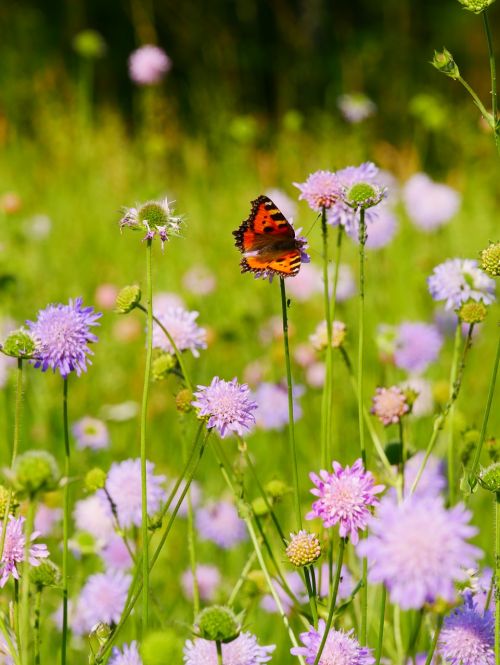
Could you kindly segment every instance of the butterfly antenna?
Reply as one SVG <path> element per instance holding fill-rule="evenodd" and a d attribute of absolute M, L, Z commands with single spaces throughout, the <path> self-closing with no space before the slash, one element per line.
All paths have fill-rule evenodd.
<path fill-rule="evenodd" d="M 319 213 L 309 229 L 303 236 L 307 238 L 313 230 L 316 225 L 321 217 L 321 213 Z"/>

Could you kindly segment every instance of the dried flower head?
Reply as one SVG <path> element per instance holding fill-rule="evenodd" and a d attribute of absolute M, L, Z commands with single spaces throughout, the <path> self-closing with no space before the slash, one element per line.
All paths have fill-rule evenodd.
<path fill-rule="evenodd" d="M 299 567 L 307 566 L 313 564 L 321 555 L 321 544 L 316 534 L 308 532 L 305 530 L 301 530 L 295 534 L 290 534 L 290 541 L 286 549 L 286 554 L 288 559 L 294 566 Z"/>

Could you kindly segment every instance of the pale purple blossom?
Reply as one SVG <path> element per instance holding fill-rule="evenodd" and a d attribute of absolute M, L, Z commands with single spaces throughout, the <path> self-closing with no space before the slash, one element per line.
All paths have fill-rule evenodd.
<path fill-rule="evenodd" d="M 299 200 L 305 200 L 313 211 L 319 212 L 323 209 L 330 209 L 335 203 L 340 195 L 340 184 L 336 174 L 333 172 L 325 170 L 319 170 L 309 175 L 307 179 L 304 183 L 293 183 L 300 191 Z"/>
<path fill-rule="evenodd" d="M 339 524 L 339 533 L 342 538 L 350 537 L 354 545 L 359 541 L 358 530 L 364 530 L 371 515 L 371 508 L 379 503 L 379 499 L 375 496 L 384 490 L 384 485 L 375 485 L 375 480 L 370 471 L 365 471 L 360 458 L 351 467 L 347 466 L 343 468 L 338 462 L 332 462 L 333 474 L 321 469 L 319 475 L 310 472 L 310 477 L 316 487 L 311 490 L 312 494 L 319 498 L 312 503 L 312 510 L 306 515 L 306 519 L 320 518 L 326 528 Z"/>
<path fill-rule="evenodd" d="M 288 399 L 288 391 L 285 383 L 277 383 L 263 382 L 257 388 L 254 393 L 254 397 L 257 404 L 257 408 L 255 414 L 256 426 L 264 430 L 282 430 L 289 424 Z M 296 384 L 293 388 L 293 408 L 294 420 L 296 421 L 302 417 L 302 410 L 297 400 L 303 395 L 304 391 L 303 387 Z"/>
<path fill-rule="evenodd" d="M 155 316 L 166 329 L 172 338 L 178 350 L 183 351 L 190 350 L 194 357 L 199 357 L 199 350 L 207 348 L 206 335 L 206 330 L 198 326 L 196 322 L 199 313 L 195 311 L 189 311 L 179 307 L 167 308 L 160 311 L 155 310 Z M 153 326 L 153 347 L 158 348 L 170 354 L 174 354 L 174 348 L 170 341 L 158 324 L 154 321 Z"/>
<path fill-rule="evenodd" d="M 476 260 L 455 258 L 446 261 L 438 265 L 427 279 L 429 291 L 433 299 L 437 301 L 445 301 L 446 310 L 458 309 L 462 304 L 470 299 L 490 304 L 495 300 L 495 281 L 479 268 Z"/>
<path fill-rule="evenodd" d="M 414 491 L 415 496 L 429 496 L 436 497 L 445 490 L 447 486 L 447 482 L 445 474 L 445 465 L 443 460 L 431 454 L 428 458 L 418 483 Z M 405 462 L 405 493 L 410 491 L 412 487 L 425 456 L 424 451 L 419 451 Z"/>
<path fill-rule="evenodd" d="M 411 373 L 421 373 L 425 371 L 430 364 L 437 360 L 443 344 L 443 338 L 438 329 L 435 325 L 421 322 L 404 322 L 397 327 L 396 331 L 394 361 L 397 367 Z"/>
<path fill-rule="evenodd" d="M 372 407 L 370 412 L 377 417 L 384 426 L 399 423 L 401 419 L 410 409 L 405 392 L 399 386 L 392 386 L 388 388 L 382 387 L 377 388 L 375 394 L 372 398 Z"/>
<path fill-rule="evenodd" d="M 112 515 L 111 507 L 104 493 L 98 493 L 77 501 L 75 504 L 73 512 L 73 518 L 77 529 L 91 534 L 96 540 L 98 545 L 103 545 L 111 538 L 114 533 L 114 525 Z"/>
<path fill-rule="evenodd" d="M 458 211 L 461 203 L 461 196 L 456 190 L 444 184 L 433 182 L 429 176 L 423 173 L 415 173 L 405 184 L 403 190 L 403 199 L 407 213 L 413 223 L 419 228 L 427 232 L 432 231 L 448 223 Z"/>
<path fill-rule="evenodd" d="M 477 529 L 469 524 L 471 513 L 460 503 L 447 510 L 441 497 L 429 495 L 411 495 L 399 503 L 388 494 L 380 503 L 375 516 L 369 521 L 369 536 L 358 544 L 358 554 L 368 559 L 368 578 L 373 583 L 384 583 L 389 591 L 391 602 L 405 610 L 422 608 L 426 603 L 432 603 L 439 598 L 454 603 L 456 596 L 455 583 L 464 581 L 467 577 L 466 569 L 475 567 L 481 551 L 466 541 L 477 533 Z"/>
<path fill-rule="evenodd" d="M 217 283 L 216 278 L 212 272 L 202 265 L 196 265 L 189 269 L 183 276 L 183 287 L 195 295 L 202 296 L 208 295 L 215 290 Z"/>
<path fill-rule="evenodd" d="M 306 380 L 309 386 L 313 388 L 322 388 L 325 382 L 326 374 L 326 366 L 324 362 L 318 361 L 308 366 L 306 373 Z"/>
<path fill-rule="evenodd" d="M 107 448 L 109 444 L 109 434 L 107 426 L 103 421 L 93 417 L 86 416 L 75 422 L 72 428 L 72 433 L 76 440 L 76 447 L 79 449 L 89 448 L 95 450 Z"/>
<path fill-rule="evenodd" d="M 313 264 L 307 264 L 302 266 L 301 270 L 298 275 L 287 283 L 287 290 L 289 295 L 301 302 L 305 302 L 317 294 L 322 294 L 324 291 L 322 271 L 318 267 Z M 352 270 L 348 264 L 340 264 L 339 269 L 336 298 L 336 302 L 344 302 L 353 296 L 356 292 L 356 285 Z M 329 291 L 331 297 L 333 290 L 333 276 L 335 268 L 334 264 L 330 264 L 328 272 Z"/>
<path fill-rule="evenodd" d="M 367 228 L 367 233 L 366 248 L 373 250 L 380 249 L 386 246 L 392 241 L 398 230 L 398 221 L 396 216 L 390 206 L 383 201 L 377 208 L 375 214 L 370 215 L 370 222 Z M 359 242 L 359 219 L 356 217 L 353 224 L 349 224 L 346 228 L 349 235 L 355 242 Z"/>
<path fill-rule="evenodd" d="M 258 644 L 257 639 L 254 635 L 248 632 L 242 632 L 236 639 L 228 643 L 222 643 L 222 658 L 224 665 L 258 665 L 271 661 L 271 653 L 275 650 L 275 645 L 261 646 Z M 216 646 L 215 642 L 198 638 L 193 640 L 187 640 L 184 649 L 184 661 L 185 665 L 217 665 L 218 661 Z"/>
<path fill-rule="evenodd" d="M 222 501 L 208 503 L 203 507 L 197 510 L 195 519 L 199 537 L 204 540 L 209 540 L 224 549 L 230 549 L 234 546 L 247 538 L 245 523 L 239 516 L 235 505 L 229 501 L 221 500 Z"/>
<path fill-rule="evenodd" d="M 133 566 L 133 560 L 123 538 L 119 534 L 114 534 L 108 540 L 99 553 L 99 554 L 105 565 L 107 570 L 114 571 L 127 571 Z"/>
<path fill-rule="evenodd" d="M 162 49 L 154 45 L 149 44 L 140 47 L 131 53 L 128 60 L 129 74 L 132 81 L 139 85 L 151 85 L 158 84 L 163 79 L 165 75 L 171 68 L 172 64 L 170 59 Z"/>
<path fill-rule="evenodd" d="M 95 625 L 102 622 L 109 625 L 118 623 L 124 608 L 131 580 L 131 576 L 119 571 L 93 574 L 89 577 L 81 591 L 77 604 L 79 617 L 81 622 L 80 626 L 83 632 L 89 633 Z"/>
<path fill-rule="evenodd" d="M 113 648 L 111 657 L 109 661 L 109 665 L 142 665 L 143 663 L 139 653 L 137 642 L 135 640 L 130 643 L 130 645 L 124 644 L 120 650 L 117 646 Z"/>
<path fill-rule="evenodd" d="M 25 561 L 25 546 L 26 540 L 24 532 L 25 517 L 15 518 L 10 514 L 5 532 L 5 537 L 4 546 L 0 562 L 0 588 L 4 587 L 10 577 L 16 580 L 20 579 L 18 564 Z M 39 566 L 41 562 L 40 559 L 48 558 L 49 552 L 45 544 L 34 544 L 33 541 L 40 535 L 35 531 L 30 535 L 29 556 L 28 562 L 33 566 Z M 0 533 L 3 527 L 3 521 L 0 521 Z"/>
<path fill-rule="evenodd" d="M 357 124 L 370 117 L 376 113 L 377 107 L 373 101 L 363 93 L 348 93 L 340 95 L 337 99 L 337 105 L 342 115 L 346 121 L 352 124 Z"/>
<path fill-rule="evenodd" d="M 39 311 L 37 321 L 26 321 L 32 335 L 37 342 L 37 358 L 33 361 L 36 368 L 41 367 L 43 372 L 50 368 L 54 371 L 58 370 L 64 379 L 74 370 L 78 377 L 87 369 L 87 364 L 91 364 L 89 356 L 94 354 L 87 344 L 97 342 L 97 337 L 90 331 L 91 327 L 96 325 L 101 313 L 94 312 L 93 307 L 82 307 L 82 297 L 74 300 L 70 299 L 68 305 L 58 304 L 52 304 Z"/>
<path fill-rule="evenodd" d="M 251 429 L 255 423 L 255 417 L 254 412 L 258 405 L 251 398 L 251 392 L 246 384 L 239 384 L 235 378 L 228 382 L 215 376 L 209 386 L 198 385 L 198 391 L 194 393 L 195 400 L 191 403 L 198 411 L 198 417 L 208 417 L 207 428 L 216 428 L 222 439 L 233 433 L 243 436 L 245 432 Z"/>
<path fill-rule="evenodd" d="M 205 564 L 198 564 L 196 567 L 196 577 L 200 598 L 206 602 L 210 602 L 214 600 L 216 592 L 221 583 L 221 575 L 217 567 Z M 193 574 L 191 568 L 187 568 L 181 575 L 181 584 L 184 595 L 189 600 L 193 600 Z"/>
<path fill-rule="evenodd" d="M 346 632 L 340 630 L 330 629 L 318 665 L 371 665 L 376 662 L 372 655 L 372 648 L 362 647 L 354 636 L 352 629 Z M 312 625 L 308 631 L 300 634 L 300 639 L 304 646 L 300 647 L 293 647 L 289 652 L 294 655 L 302 655 L 307 665 L 314 665 L 326 627 L 325 620 L 319 619 L 317 631 Z"/>
<path fill-rule="evenodd" d="M 37 508 L 36 511 L 34 523 L 34 529 L 43 537 L 51 535 L 54 528 L 61 520 L 63 512 L 61 508 L 51 508 L 44 503 L 40 503 Z"/>

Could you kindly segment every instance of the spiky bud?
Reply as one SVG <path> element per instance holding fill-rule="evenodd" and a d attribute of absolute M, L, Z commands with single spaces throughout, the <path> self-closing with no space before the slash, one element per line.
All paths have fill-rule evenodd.
<path fill-rule="evenodd" d="M 124 314 L 128 313 L 137 306 L 140 302 L 142 294 L 139 285 L 129 285 L 122 288 L 118 294 L 116 300 L 115 312 L 119 314 Z"/>
<path fill-rule="evenodd" d="M 19 506 L 19 502 L 13 492 L 4 486 L 0 484 L 0 520 L 3 520 L 7 511 L 7 507 L 9 504 L 9 513 L 12 515 Z M 9 494 L 10 496 L 10 504 L 9 501 Z"/>
<path fill-rule="evenodd" d="M 491 465 L 484 469 L 482 469 L 478 477 L 478 481 L 483 488 L 491 492 L 496 493 L 500 493 L 500 463 L 498 462 Z"/>
<path fill-rule="evenodd" d="M 451 53 L 444 47 L 441 52 L 435 50 L 433 59 L 431 63 L 438 71 L 456 80 L 456 79 L 460 78 L 460 73 Z"/>
<path fill-rule="evenodd" d="M 105 487 L 107 475 L 104 470 L 97 467 L 90 469 L 85 476 L 85 489 L 89 492 L 94 492 Z"/>
<path fill-rule="evenodd" d="M 224 642 L 225 643 L 234 640 L 240 634 L 240 627 L 237 619 L 234 613 L 227 607 L 215 605 L 202 610 L 199 614 L 195 622 L 198 628 L 199 634 L 201 638 L 212 641 Z"/>
<path fill-rule="evenodd" d="M 500 241 L 495 243 L 490 243 L 489 246 L 481 251 L 481 267 L 486 273 L 492 277 L 500 277 Z"/>
<path fill-rule="evenodd" d="M 152 376 L 154 381 L 164 380 L 166 377 L 174 368 L 176 364 L 176 360 L 175 356 L 168 353 L 163 353 L 157 356 L 153 361 L 152 366 Z"/>
<path fill-rule="evenodd" d="M 32 337 L 30 333 L 21 328 L 21 329 L 10 333 L 6 339 L 2 347 L 2 351 L 7 355 L 17 358 L 30 358 L 35 355 L 37 348 L 36 340 Z"/>
<path fill-rule="evenodd" d="M 461 321 L 468 324 L 474 324 L 481 323 L 486 317 L 488 310 L 487 306 L 481 301 L 468 300 L 468 301 L 462 304 L 457 313 Z"/>
<path fill-rule="evenodd" d="M 321 555 L 321 545 L 316 534 L 302 530 L 295 534 L 290 534 L 291 539 L 286 549 L 286 554 L 288 559 L 294 566 L 299 567 L 307 566 L 313 564 Z"/>
<path fill-rule="evenodd" d="M 50 491 L 56 488 L 60 475 L 58 466 L 54 457 L 46 451 L 38 450 L 31 450 L 22 454 L 17 457 L 13 467 L 11 477 L 13 485 L 18 493 L 32 496 L 40 492 Z"/>
<path fill-rule="evenodd" d="M 46 587 L 58 587 L 61 581 L 61 572 L 57 565 L 47 558 L 37 566 L 30 569 L 30 581 L 40 590 Z"/>
<path fill-rule="evenodd" d="M 463 8 L 476 14 L 479 14 L 489 7 L 496 0 L 458 0 L 463 7 Z"/>

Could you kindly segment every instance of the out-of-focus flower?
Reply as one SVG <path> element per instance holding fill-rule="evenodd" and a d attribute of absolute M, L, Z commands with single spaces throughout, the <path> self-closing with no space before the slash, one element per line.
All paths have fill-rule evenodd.
<path fill-rule="evenodd" d="M 190 350 L 194 357 L 199 357 L 199 349 L 206 349 L 206 330 L 200 327 L 196 324 L 196 320 L 199 314 L 195 311 L 190 312 L 182 308 L 167 308 L 159 312 L 155 312 L 155 316 L 168 331 L 179 351 Z M 157 323 L 153 323 L 153 347 L 161 349 L 170 354 L 174 354 L 174 349 L 170 341 L 163 331 Z"/>
<path fill-rule="evenodd" d="M 425 173 L 416 173 L 405 184 L 403 190 L 403 199 L 407 213 L 413 223 L 421 229 L 428 232 L 447 224 L 458 211 L 461 203 L 461 196 L 457 191 L 447 185 L 433 182 Z"/>
<path fill-rule="evenodd" d="M 193 480 L 190 485 L 189 488 L 191 504 L 193 508 L 197 508 L 200 504 L 202 499 L 202 490 L 198 482 Z M 185 481 L 182 481 L 174 497 L 169 509 L 173 510 L 181 496 L 185 486 Z M 186 495 L 178 510 L 177 515 L 180 517 L 187 517 L 188 510 L 187 501 L 187 495 Z M 167 494 L 170 494 L 175 484 L 175 480 L 172 480 L 169 484 L 167 490 Z"/>
<path fill-rule="evenodd" d="M 405 392 L 397 386 L 392 386 L 388 388 L 382 387 L 377 388 L 374 396 L 372 400 L 373 405 L 370 412 L 377 417 L 384 426 L 398 423 L 401 419 L 410 409 Z"/>
<path fill-rule="evenodd" d="M 359 541 L 358 531 L 366 529 L 367 522 L 371 515 L 371 507 L 377 505 L 380 500 L 375 496 L 384 490 L 384 485 L 375 485 L 374 478 L 370 471 L 365 471 L 360 458 L 351 467 L 347 466 L 343 468 L 338 462 L 332 462 L 333 473 L 329 473 L 325 470 L 321 470 L 319 475 L 310 472 L 310 477 L 315 486 L 310 492 L 319 498 L 312 505 L 312 510 L 306 515 L 306 519 L 321 519 L 326 528 L 339 524 L 339 533 L 342 538 L 350 537 L 354 545 Z"/>
<path fill-rule="evenodd" d="M 198 417 L 208 417 L 207 428 L 216 428 L 222 439 L 235 432 L 241 436 L 255 424 L 255 417 L 254 412 L 258 405 L 251 398 L 250 390 L 246 384 L 239 384 L 236 378 L 228 382 L 215 376 L 209 386 L 198 386 L 198 391 L 194 393 L 195 400 L 191 403 L 198 411 Z"/>
<path fill-rule="evenodd" d="M 326 349 L 328 345 L 327 330 L 326 321 L 321 321 L 315 329 L 314 333 L 309 336 L 309 339 L 313 346 L 318 351 L 322 351 Z M 331 344 L 333 348 L 337 348 L 341 347 L 345 339 L 347 329 L 345 323 L 336 320 L 332 322 L 332 337 Z"/>
<path fill-rule="evenodd" d="M 438 599 L 454 602 L 456 595 L 455 583 L 467 579 L 466 569 L 475 567 L 481 551 L 466 541 L 478 531 L 468 523 L 472 514 L 460 503 L 448 510 L 444 506 L 442 497 L 415 494 L 399 503 L 392 496 L 386 496 L 380 503 L 375 517 L 369 521 L 369 536 L 358 544 L 358 554 L 367 558 L 369 580 L 374 583 L 384 583 L 390 592 L 391 601 L 404 609 L 420 609 L 426 603 L 431 603 Z"/>
<path fill-rule="evenodd" d="M 106 543 L 99 553 L 106 566 L 107 570 L 114 571 L 127 571 L 132 567 L 133 561 L 130 553 L 122 537 L 117 534 L 113 534 Z"/>
<path fill-rule="evenodd" d="M 77 449 L 90 448 L 95 450 L 107 448 L 109 444 L 109 433 L 106 424 L 101 420 L 88 416 L 86 416 L 73 424 L 72 433 L 76 440 Z"/>
<path fill-rule="evenodd" d="M 301 575 L 296 571 L 284 573 L 285 581 L 295 597 L 301 602 L 307 598 L 306 590 Z M 280 584 L 275 584 L 275 589 L 286 614 L 290 614 L 293 607 L 293 603 L 290 597 Z M 272 594 L 266 594 L 262 597 L 261 604 L 261 608 L 268 613 L 278 613 L 278 608 Z"/>
<path fill-rule="evenodd" d="M 454 258 L 446 261 L 438 265 L 428 279 L 428 288 L 433 299 L 437 301 L 445 301 L 446 310 L 456 309 L 469 300 L 481 301 L 490 305 L 495 299 L 495 282 L 479 268 L 476 260 Z"/>
<path fill-rule="evenodd" d="M 124 644 L 121 650 L 116 646 L 113 648 L 111 657 L 109 661 L 109 665 L 143 665 L 143 662 L 140 656 L 137 643 L 136 641 L 132 641 L 130 645 Z"/>
<path fill-rule="evenodd" d="M 99 59 L 106 53 L 106 43 L 101 34 L 93 29 L 84 29 L 75 35 L 73 42 L 73 49 L 82 57 L 91 60 Z"/>
<path fill-rule="evenodd" d="M 340 95 L 337 100 L 337 105 L 341 113 L 345 120 L 352 124 L 357 124 L 374 115 L 377 108 L 374 102 L 362 93 L 351 93 Z"/>
<path fill-rule="evenodd" d="M 118 287 L 116 285 L 109 283 L 101 283 L 96 289 L 94 296 L 95 301 L 97 305 L 101 308 L 105 310 L 112 310 L 114 309 L 119 291 Z"/>
<path fill-rule="evenodd" d="M 62 518 L 62 509 L 58 508 L 51 508 L 44 503 L 40 503 L 37 508 L 34 523 L 34 529 L 43 537 L 51 535 L 54 527 Z"/>
<path fill-rule="evenodd" d="M 366 247 L 373 250 L 380 249 L 384 247 L 390 243 L 396 234 L 398 227 L 398 221 L 396 216 L 387 203 L 382 202 L 378 207 L 375 214 L 370 219 L 370 223 L 367 229 L 367 234 Z M 356 219 L 353 225 L 349 225 L 347 229 L 348 234 L 355 242 L 359 242 L 359 221 Z"/>
<path fill-rule="evenodd" d="M 317 362 L 310 365 L 307 369 L 306 374 L 306 378 L 307 382 L 311 387 L 315 388 L 319 388 L 323 387 L 325 381 L 326 373 L 326 367 L 324 362 Z"/>
<path fill-rule="evenodd" d="M 355 582 L 353 577 L 346 565 L 343 565 L 341 569 L 341 574 L 337 597 L 340 600 L 345 600 L 351 595 L 355 588 Z M 323 563 L 321 569 L 318 581 L 319 596 L 326 599 L 330 597 L 329 563 Z M 334 565 L 332 572 L 334 577 L 336 572 L 336 568 Z"/>
<path fill-rule="evenodd" d="M 79 595 L 77 612 L 81 621 L 82 632 L 91 632 L 95 625 L 102 622 L 109 625 L 118 623 L 124 608 L 131 580 L 129 575 L 117 571 L 93 574 L 87 580 Z"/>
<path fill-rule="evenodd" d="M 222 658 L 224 665 L 257 665 L 271 661 L 271 653 L 275 650 L 275 645 L 263 646 L 259 645 L 255 636 L 248 632 L 243 632 L 235 639 L 230 642 L 222 644 Z M 217 651 L 215 642 L 198 638 L 193 640 L 187 640 L 184 649 L 184 661 L 185 665 L 217 665 L 218 661 Z"/>
<path fill-rule="evenodd" d="M 362 647 L 353 635 L 353 630 L 346 632 L 340 630 L 330 629 L 318 665 L 371 665 L 376 662 L 372 655 L 372 649 Z M 293 647 L 289 652 L 294 655 L 302 655 L 308 665 L 315 663 L 326 627 L 325 620 L 319 619 L 317 631 L 311 626 L 309 631 L 299 634 L 304 647 Z"/>
<path fill-rule="evenodd" d="M 313 211 L 320 211 L 323 209 L 330 209 L 338 199 L 340 195 L 340 183 L 335 173 L 325 170 L 319 170 L 309 175 L 308 179 L 303 183 L 293 183 L 300 191 L 299 200 L 305 200 Z"/>
<path fill-rule="evenodd" d="M 201 296 L 208 295 L 214 291 L 217 283 L 214 274 L 205 267 L 200 265 L 196 265 L 189 269 L 183 276 L 183 285 L 187 290 L 196 295 Z"/>
<path fill-rule="evenodd" d="M 239 517 L 238 512 L 234 504 L 228 501 L 223 500 L 216 502 L 208 503 L 203 507 L 198 509 L 196 513 L 196 525 L 199 536 L 203 539 L 213 542 L 223 549 L 231 549 L 233 546 L 246 539 L 247 535 L 244 521 Z"/>
<path fill-rule="evenodd" d="M 254 395 L 257 406 L 255 414 L 256 423 L 257 427 L 266 430 L 281 430 L 288 425 L 289 421 L 288 404 L 288 393 L 286 385 L 282 383 L 275 384 L 273 383 L 263 382 L 257 388 Z M 296 400 L 302 396 L 304 391 L 303 387 L 299 385 L 295 385 L 293 389 L 293 412 L 295 421 L 301 418 L 302 414 L 302 409 Z"/>
<path fill-rule="evenodd" d="M 91 327 L 96 325 L 101 313 L 94 312 L 93 307 L 82 308 L 82 297 L 74 300 L 70 299 L 68 305 L 58 304 L 48 306 L 44 309 L 39 311 L 37 320 L 26 322 L 33 336 L 38 342 L 37 358 L 34 362 L 35 367 L 41 367 L 43 372 L 50 368 L 54 371 L 58 370 L 64 379 L 74 370 L 78 376 L 87 369 L 87 364 L 92 364 L 88 356 L 93 354 L 87 344 L 97 341 L 97 337 L 90 331 Z"/>
<path fill-rule="evenodd" d="M 114 526 L 112 516 L 111 508 L 108 501 L 105 497 L 98 494 L 94 494 L 84 499 L 77 501 L 74 508 L 73 517 L 77 529 L 91 534 L 100 544 L 104 544 L 110 539 L 114 532 Z"/>
<path fill-rule="evenodd" d="M 16 518 L 9 516 L 5 532 L 5 537 L 4 546 L 0 562 L 0 588 L 4 587 L 10 577 L 19 580 L 18 564 L 25 561 L 25 544 L 26 540 L 24 532 L 25 517 Z M 49 552 L 45 544 L 34 544 L 33 541 L 37 538 L 38 534 L 35 530 L 30 536 L 29 557 L 28 561 L 32 566 L 36 566 L 40 565 L 40 559 L 48 558 Z M 3 520 L 0 524 L 0 531 L 3 527 Z"/>
<path fill-rule="evenodd" d="M 429 365 L 437 359 L 443 343 L 443 338 L 436 326 L 432 324 L 428 324 L 421 322 L 404 322 L 397 327 L 396 331 L 394 361 L 397 367 L 413 373 L 420 373 L 426 370 Z"/>
<path fill-rule="evenodd" d="M 28 239 L 42 240 L 50 235 L 52 224 L 51 218 L 44 214 L 37 214 L 27 220 L 24 224 L 24 233 Z"/>
<path fill-rule="evenodd" d="M 172 63 L 170 59 L 162 49 L 153 45 L 144 45 L 131 53 L 128 60 L 129 74 L 132 81 L 139 85 L 154 85 L 160 83 L 164 76 L 172 68 Z"/>
<path fill-rule="evenodd" d="M 198 564 L 196 567 L 196 577 L 200 598 L 205 601 L 209 602 L 214 600 L 215 594 L 221 583 L 221 576 L 218 568 L 212 565 Z M 181 577 L 181 584 L 184 595 L 187 599 L 192 600 L 193 596 L 193 576 L 191 568 L 185 570 Z"/>

